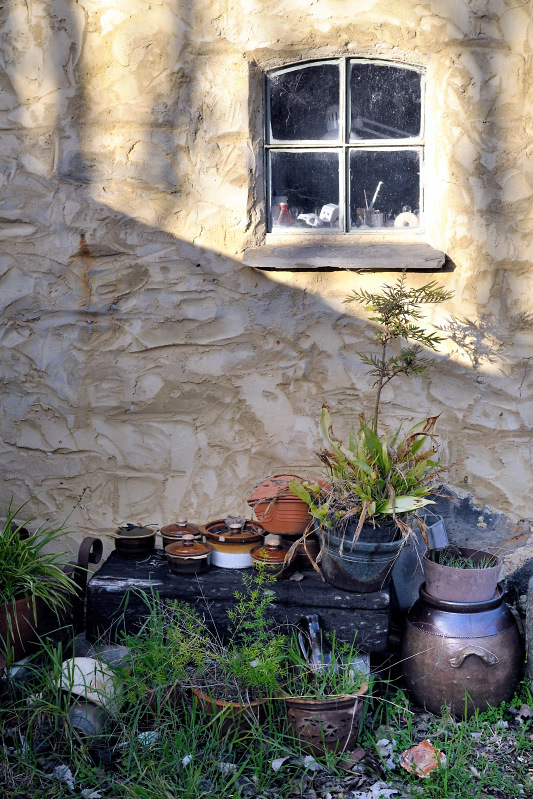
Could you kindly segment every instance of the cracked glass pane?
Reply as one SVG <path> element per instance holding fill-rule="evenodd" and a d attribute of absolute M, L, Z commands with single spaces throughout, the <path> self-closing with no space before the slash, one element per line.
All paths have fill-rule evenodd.
<path fill-rule="evenodd" d="M 349 177 L 350 199 L 350 228 L 364 229 L 384 227 L 405 228 L 419 228 L 420 208 L 420 156 L 418 150 L 382 150 L 378 151 L 360 150 L 352 150 L 350 154 L 350 173 Z"/>
<path fill-rule="evenodd" d="M 270 79 L 270 106 L 271 140 L 280 141 L 338 140 L 339 90 L 339 65 L 335 64 L 310 66 L 274 75 Z"/>
<path fill-rule="evenodd" d="M 270 225 L 271 229 L 278 229 L 284 227 L 325 228 L 339 228 L 339 154 L 335 152 L 298 152 L 272 151 L 271 156 L 271 173 L 272 201 Z"/>
<path fill-rule="evenodd" d="M 421 131 L 421 75 L 414 70 L 382 65 L 352 62 L 350 66 L 350 141 L 361 139 L 399 139 L 419 136 Z"/>

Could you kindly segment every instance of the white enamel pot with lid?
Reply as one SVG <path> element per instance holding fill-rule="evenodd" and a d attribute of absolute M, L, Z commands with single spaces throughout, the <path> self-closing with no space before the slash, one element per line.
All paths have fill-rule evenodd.
<path fill-rule="evenodd" d="M 264 537 L 264 529 L 260 524 L 251 521 L 228 523 L 223 518 L 206 524 L 203 529 L 206 539 L 212 547 L 211 564 L 223 568 L 243 569 L 253 566 L 253 561 L 250 552 Z"/>

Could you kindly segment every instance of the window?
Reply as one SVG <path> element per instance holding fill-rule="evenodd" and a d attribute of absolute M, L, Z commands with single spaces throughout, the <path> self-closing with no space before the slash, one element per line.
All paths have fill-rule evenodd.
<path fill-rule="evenodd" d="M 329 232 L 372 235 L 392 230 L 396 233 L 420 229 L 422 223 L 423 123 L 423 73 L 420 67 L 344 57 L 338 59 L 297 65 L 269 72 L 266 79 L 266 109 L 265 142 L 268 232 L 288 233 L 292 231 Z"/>

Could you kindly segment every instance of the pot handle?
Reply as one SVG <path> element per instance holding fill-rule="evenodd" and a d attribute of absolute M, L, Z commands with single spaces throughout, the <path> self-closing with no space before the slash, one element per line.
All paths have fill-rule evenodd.
<path fill-rule="evenodd" d="M 500 662 L 497 656 L 484 648 L 477 646 L 467 646 L 457 651 L 454 657 L 450 658 L 449 663 L 452 668 L 459 668 L 467 657 L 471 655 L 477 655 L 487 666 L 492 666 Z"/>

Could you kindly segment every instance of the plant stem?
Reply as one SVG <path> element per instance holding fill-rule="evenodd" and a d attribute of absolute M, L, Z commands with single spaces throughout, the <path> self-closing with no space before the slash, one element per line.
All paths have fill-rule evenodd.
<path fill-rule="evenodd" d="M 380 400 L 381 392 L 383 387 L 383 383 L 386 370 L 386 352 L 388 340 L 385 336 L 382 340 L 382 346 L 380 371 L 377 386 L 376 399 L 372 424 L 373 432 L 377 434 L 378 426 L 378 419 Z"/>

